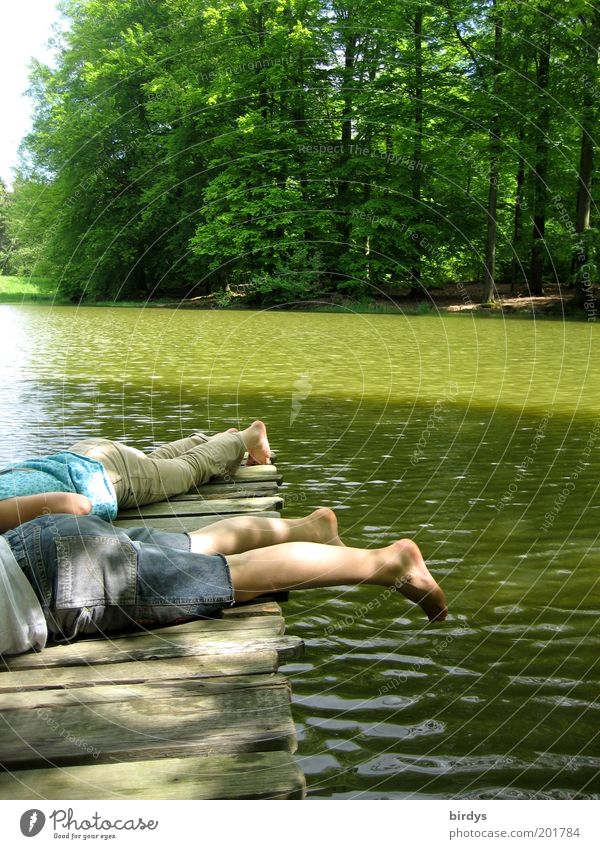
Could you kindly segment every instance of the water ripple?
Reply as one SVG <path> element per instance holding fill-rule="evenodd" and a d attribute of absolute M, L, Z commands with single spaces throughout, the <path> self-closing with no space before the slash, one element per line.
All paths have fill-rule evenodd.
<path fill-rule="evenodd" d="M 296 313 L 0 307 L 0 464 L 62 448 L 90 433 L 130 441 L 144 450 L 197 430 L 219 430 L 264 415 L 281 461 L 289 517 L 324 503 L 338 506 L 341 535 L 348 544 L 378 547 L 402 536 L 414 536 L 451 602 L 451 618 L 441 625 L 428 625 L 419 609 L 397 595 L 388 597 L 372 587 L 292 593 L 284 608 L 288 632 L 302 637 L 308 646 L 305 661 L 282 667 L 292 681 L 300 763 L 309 777 L 309 793 L 340 798 L 593 798 L 598 786 L 597 694 L 599 690 L 600 625 L 597 475 L 586 465 L 547 531 L 541 527 L 575 468 L 596 458 L 582 456 L 600 408 L 600 371 L 586 366 L 600 360 L 599 328 L 575 323 L 483 322 L 385 316 L 318 316 Z M 451 381 L 458 389 L 417 465 L 410 460 L 437 401 L 446 396 Z M 290 422 L 295 386 L 302 375 L 312 388 Z M 534 435 L 549 411 L 543 441 L 523 473 Z"/>

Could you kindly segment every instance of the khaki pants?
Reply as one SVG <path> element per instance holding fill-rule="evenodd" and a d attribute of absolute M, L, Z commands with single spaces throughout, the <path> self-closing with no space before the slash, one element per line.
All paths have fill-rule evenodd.
<path fill-rule="evenodd" d="M 114 486 L 119 508 L 123 509 L 158 502 L 185 492 L 208 481 L 211 477 L 233 472 L 238 468 L 245 453 L 245 445 L 239 433 L 225 433 L 211 439 L 199 434 L 167 444 L 148 454 L 121 443 L 101 438 L 88 438 L 74 444 L 68 450 L 100 461 L 104 466 Z"/>

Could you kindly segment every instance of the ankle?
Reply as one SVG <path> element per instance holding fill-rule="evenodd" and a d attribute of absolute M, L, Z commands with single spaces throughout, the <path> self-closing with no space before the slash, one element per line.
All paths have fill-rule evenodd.
<path fill-rule="evenodd" d="M 248 450 L 252 447 L 254 447 L 260 436 L 260 432 L 261 422 L 257 421 L 254 421 L 247 427 L 241 431 L 237 431 L 242 438 Z"/>
<path fill-rule="evenodd" d="M 420 559 L 420 551 L 415 543 L 409 539 L 401 539 L 382 549 L 377 549 L 377 583 L 401 589 L 404 585 L 412 583 L 411 573 L 418 564 Z"/>

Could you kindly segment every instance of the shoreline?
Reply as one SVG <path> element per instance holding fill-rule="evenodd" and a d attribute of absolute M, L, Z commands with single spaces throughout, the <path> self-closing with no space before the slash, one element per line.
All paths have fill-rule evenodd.
<path fill-rule="evenodd" d="M 142 298 L 119 301 L 106 300 L 74 302 L 66 298 L 55 297 L 52 293 L 52 284 L 46 280 L 37 284 L 33 281 L 22 279 L 19 287 L 13 283 L 11 291 L 2 291 L 2 277 L 0 277 L 0 305 L 22 305 L 173 309 L 197 310 L 310 312 L 326 314 L 353 314 L 419 316 L 473 316 L 489 318 L 509 318 L 596 322 L 595 304 L 600 302 L 600 290 L 593 290 L 591 294 L 592 311 L 588 312 L 575 304 L 573 290 L 548 285 L 542 296 L 532 296 L 526 293 L 513 294 L 507 284 L 499 284 L 497 301 L 486 304 L 480 302 L 481 285 L 460 283 L 425 291 L 421 299 L 402 292 L 379 292 L 377 298 L 347 299 L 334 295 L 329 298 L 265 305 L 247 303 L 244 295 L 229 292 L 230 303 L 222 303 L 223 293 L 178 299 L 165 297 L 148 300 Z M 3 278 L 14 282 L 19 278 Z"/>

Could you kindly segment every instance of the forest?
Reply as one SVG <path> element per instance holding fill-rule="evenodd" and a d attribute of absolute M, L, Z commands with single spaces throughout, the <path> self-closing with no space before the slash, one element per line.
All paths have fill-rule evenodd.
<path fill-rule="evenodd" d="M 12 187 L 0 186 L 0 259 L 3 274 L 51 277 L 64 297 L 77 301 L 215 295 L 222 306 L 240 292 L 252 303 L 269 305 L 317 299 L 414 293 L 477 282 L 482 303 L 494 301 L 499 283 L 510 284 L 511 291 L 539 295 L 550 285 L 571 289 L 582 306 L 599 278 L 596 261 L 600 243 L 593 176 L 598 105 L 599 3 L 586 1 L 444 0 L 432 4 L 415 0 L 324 0 L 63 0 L 64 27 L 55 34 L 56 60 L 50 67 L 33 61 L 30 82 L 35 115 L 31 132 L 22 142 L 19 167 Z"/>

